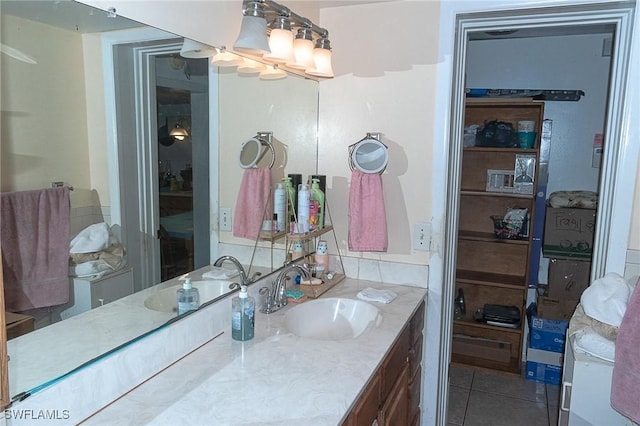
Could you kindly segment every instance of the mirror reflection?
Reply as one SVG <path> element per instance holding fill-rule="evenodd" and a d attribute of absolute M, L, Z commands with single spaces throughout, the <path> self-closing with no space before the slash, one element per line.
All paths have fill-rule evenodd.
<path fill-rule="evenodd" d="M 242 261 L 251 277 L 260 265 L 267 271 L 277 269 L 285 261 L 272 256 L 279 246 L 260 242 L 261 254 L 253 256 L 255 241 L 233 236 L 232 229 L 220 230 L 208 220 L 217 216 L 213 206 L 235 210 L 242 171 L 239 158 L 242 143 L 259 132 L 272 132 L 276 157 L 270 173 L 273 186 L 292 170 L 307 175 L 316 171 L 317 82 L 294 76 L 275 81 L 262 81 L 253 76 L 241 75 L 232 69 L 210 67 L 208 59 L 186 59 L 179 56 L 182 38 L 159 31 L 148 37 L 149 28 L 121 17 L 107 19 L 105 13 L 71 1 L 57 2 L 2 1 L 2 192 L 9 193 L 45 189 L 55 181 L 74 188 L 70 193 L 70 238 L 94 224 L 106 224 L 107 237 L 117 239 L 126 251 L 126 266 L 103 276 L 69 277 L 69 303 L 6 314 L 11 339 L 8 343 L 11 396 L 32 389 L 175 318 L 176 291 L 183 283 L 176 278 L 195 269 L 192 285 L 198 289 L 203 303 L 224 294 L 230 283 L 238 282 L 238 276 L 204 277 L 214 259 L 228 252 Z M 114 68 L 123 73 L 132 62 L 132 51 L 158 48 L 149 61 L 155 72 L 148 100 L 147 133 L 143 142 L 135 139 L 141 118 L 120 107 L 131 100 L 122 94 L 135 92 L 123 74 L 110 75 Z M 144 146 L 148 155 L 141 160 L 134 152 Z M 110 99 L 109 84 L 114 81 L 116 100 Z M 111 49 L 116 57 L 110 59 L 102 55 Z M 268 153 L 255 166 L 271 160 Z M 148 224 L 141 231 L 138 223 Z"/>

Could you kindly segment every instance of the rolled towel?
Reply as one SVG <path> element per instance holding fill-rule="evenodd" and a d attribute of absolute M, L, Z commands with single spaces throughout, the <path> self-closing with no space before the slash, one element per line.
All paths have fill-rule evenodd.
<path fill-rule="evenodd" d="M 229 269 L 222 267 L 211 266 L 211 270 L 204 273 L 202 275 L 203 278 L 218 279 L 224 280 L 225 279 L 229 279 L 235 277 L 239 275 L 239 271 Z"/>
<path fill-rule="evenodd" d="M 358 298 L 362 300 L 383 303 L 387 304 L 393 301 L 397 296 L 393 291 L 387 290 L 379 290 L 369 287 L 367 287 L 359 292 L 357 295 Z"/>

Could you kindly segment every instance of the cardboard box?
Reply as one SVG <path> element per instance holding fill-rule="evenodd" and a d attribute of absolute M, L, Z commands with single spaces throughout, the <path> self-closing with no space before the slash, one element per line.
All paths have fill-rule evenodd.
<path fill-rule="evenodd" d="M 564 350 L 566 331 L 570 321 L 563 321 L 541 318 L 537 316 L 532 316 L 530 327 L 530 342 L 529 347 L 533 349 L 539 349 L 547 351 L 562 353 Z"/>
<path fill-rule="evenodd" d="M 452 352 L 455 354 L 470 356 L 509 364 L 511 356 L 511 342 L 500 341 L 457 334 L 453 336 L 452 347 Z"/>
<path fill-rule="evenodd" d="M 579 300 L 584 290 L 588 287 L 590 280 L 590 274 L 591 262 L 561 259 L 551 259 L 549 266 L 548 279 L 548 296 L 554 298 L 564 300 Z"/>
<path fill-rule="evenodd" d="M 34 331 L 35 323 L 35 319 L 31 316 L 9 312 L 5 312 L 6 330 L 8 340 L 28 333 Z"/>
<path fill-rule="evenodd" d="M 537 317 L 545 319 L 564 321 L 569 321 L 571 318 L 580 300 L 565 300 L 542 296 L 539 296 L 537 300 Z"/>
<path fill-rule="evenodd" d="M 548 207 L 546 211 L 545 228 L 543 243 L 543 253 L 545 257 L 582 260 L 591 260 L 596 214 L 596 209 L 556 208 Z"/>

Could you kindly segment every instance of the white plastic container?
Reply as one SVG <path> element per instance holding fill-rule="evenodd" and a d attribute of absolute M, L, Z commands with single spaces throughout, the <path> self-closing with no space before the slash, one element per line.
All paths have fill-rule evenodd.
<path fill-rule="evenodd" d="M 306 184 L 301 184 L 298 193 L 298 232 L 303 233 L 309 232 L 309 217 L 310 197 L 310 193 Z"/>

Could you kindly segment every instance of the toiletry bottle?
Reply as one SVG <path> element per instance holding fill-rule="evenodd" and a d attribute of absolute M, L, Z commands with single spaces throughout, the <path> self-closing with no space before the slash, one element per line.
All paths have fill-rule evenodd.
<path fill-rule="evenodd" d="M 291 179 L 291 184 L 293 188 L 293 195 L 294 193 L 293 200 L 294 204 L 293 208 L 293 212 L 295 213 L 297 219 L 298 211 L 298 192 L 300 185 L 302 182 L 302 175 L 300 174 L 288 174 L 288 178 Z"/>
<path fill-rule="evenodd" d="M 254 335 L 255 307 L 255 299 L 247 294 L 247 285 L 241 285 L 241 289 L 238 296 L 234 297 L 232 300 L 232 338 L 235 340 L 244 341 L 252 339 Z"/>
<path fill-rule="evenodd" d="M 311 197 L 314 202 L 317 203 L 318 208 L 317 219 L 317 223 L 316 228 L 321 230 L 324 226 L 324 215 L 325 197 L 324 193 L 320 187 L 320 183 L 319 179 L 312 179 L 311 193 Z"/>
<path fill-rule="evenodd" d="M 310 190 L 309 213 L 309 231 L 315 231 L 318 227 L 318 206 L 319 208 L 318 202 L 315 198 L 315 195 L 313 191 L 314 190 Z"/>
<path fill-rule="evenodd" d="M 295 213 L 296 197 L 296 190 L 294 189 L 290 176 L 282 179 L 284 183 L 285 190 L 285 194 L 287 199 L 287 217 L 295 217 Z"/>
<path fill-rule="evenodd" d="M 276 220 L 275 227 L 275 232 L 280 232 L 285 231 L 286 219 L 286 192 L 284 187 L 282 183 L 278 183 L 274 192 L 274 207 L 273 211 L 274 215 L 274 220 Z"/>
<path fill-rule="evenodd" d="M 322 267 L 321 275 L 329 272 L 329 259 L 327 242 L 324 240 L 319 240 L 316 249 L 314 256 L 314 260 L 316 264 L 316 267 Z"/>
<path fill-rule="evenodd" d="M 310 197 L 310 193 L 306 184 L 301 184 L 298 193 L 298 229 L 299 233 L 304 233 L 309 232 L 309 217 Z"/>
<path fill-rule="evenodd" d="M 177 310 L 178 316 L 188 311 L 198 309 L 199 305 L 199 292 L 197 288 L 192 287 L 191 278 L 186 278 L 183 283 L 183 287 L 177 290 Z"/>

